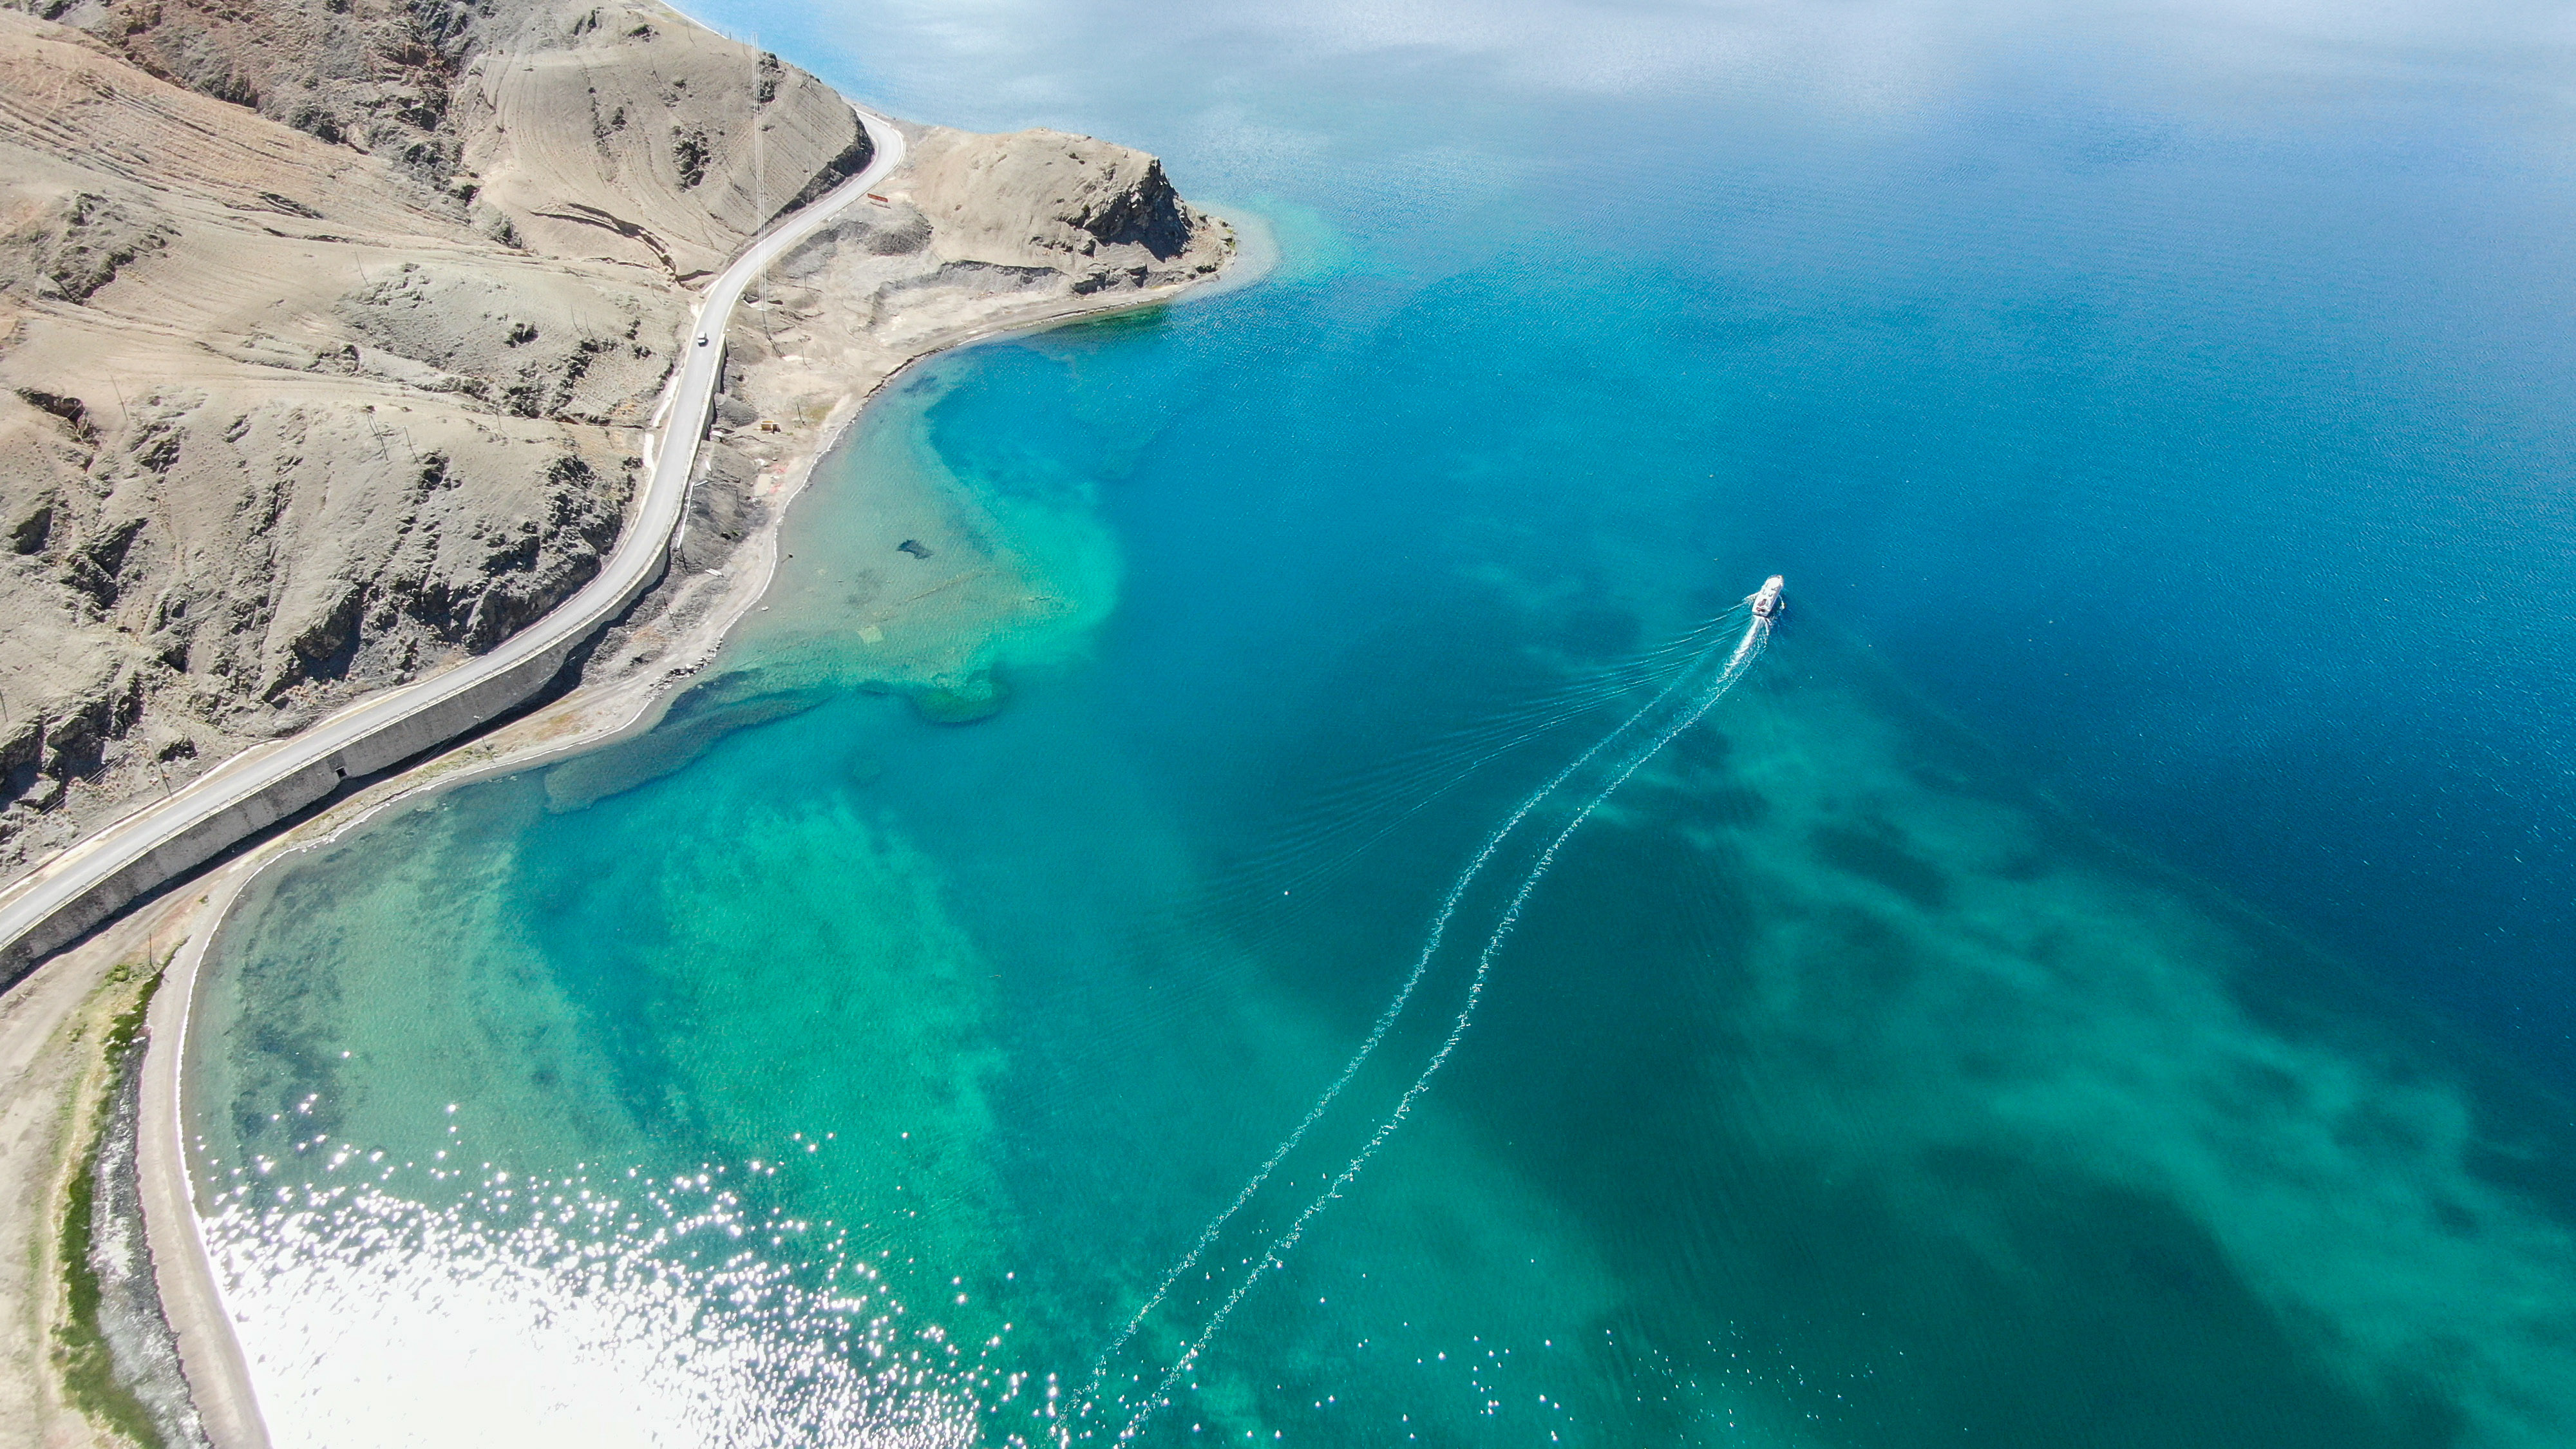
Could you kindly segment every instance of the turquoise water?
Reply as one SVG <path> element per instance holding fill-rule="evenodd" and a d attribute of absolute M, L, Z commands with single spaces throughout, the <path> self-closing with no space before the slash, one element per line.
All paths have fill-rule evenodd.
<path fill-rule="evenodd" d="M 2512 7 L 2250 20 L 2174 4 L 2109 14 L 1649 8 L 1034 10 L 710 13 L 898 110 L 989 127 L 1046 122 L 1153 145 L 1189 191 L 1266 219 L 1285 261 L 1255 289 L 939 359 L 882 402 L 788 522 L 800 569 L 659 731 L 589 758 L 443 794 L 274 874 L 239 918 L 200 1002 L 194 1115 L 210 1230 L 280 1443 L 1078 1443 L 2535 1446 L 2576 1441 L 2576 1189 L 2568 1159 L 2569 626 L 2570 212 L 2556 22 Z M 993 532 L 1046 608 L 993 633 L 966 614 L 926 621 L 1008 690 L 993 718 L 938 726 L 874 677 L 842 581 L 886 567 L 865 510 L 897 482 Z M 1794 610 L 1765 636 L 1737 600 L 1779 570 Z"/>

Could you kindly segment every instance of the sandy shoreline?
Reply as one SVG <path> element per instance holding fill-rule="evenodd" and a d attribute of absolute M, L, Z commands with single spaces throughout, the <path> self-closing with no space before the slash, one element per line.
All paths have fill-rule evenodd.
<path fill-rule="evenodd" d="M 676 578 L 652 630 L 679 616 L 688 622 L 657 639 L 649 667 L 582 681 L 562 696 L 501 727 L 374 784 L 182 887 L 180 904 L 156 903 L 141 915 L 182 917 L 186 929 L 150 1014 L 140 1151 L 147 1225 L 164 1304 L 208 1432 L 219 1449 L 254 1449 L 267 1444 L 248 1367 L 200 1233 L 184 1158 L 187 1029 L 200 968 L 239 896 L 264 870 L 296 854 L 334 842 L 387 810 L 476 779 L 527 768 L 641 733 L 657 723 L 684 683 L 717 657 L 728 635 L 768 591 L 776 572 L 786 513 L 875 398 L 920 361 L 963 347 L 1072 321 L 1213 294 L 1255 282 L 1276 256 L 1264 229 L 1247 225 L 1244 245 L 1225 269 L 1203 281 L 1076 307 L 1048 304 L 923 339 L 917 351 L 843 399 L 809 444 L 791 455 L 766 520 L 743 539 L 721 571 Z M 102 972 L 115 957 L 115 929 L 61 954 L 12 994 L 61 995 L 52 985 Z M 0 1221 L 0 1237 L 25 1226 Z"/>

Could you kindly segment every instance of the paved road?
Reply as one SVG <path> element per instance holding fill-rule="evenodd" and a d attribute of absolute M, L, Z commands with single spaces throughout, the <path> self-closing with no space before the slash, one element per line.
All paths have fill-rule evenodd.
<path fill-rule="evenodd" d="M 631 522 L 598 575 L 575 596 L 494 650 L 424 679 L 361 700 L 291 738 L 236 755 L 168 797 L 75 844 L 17 887 L 0 907 L 0 985 L 131 900 L 327 794 L 342 777 L 372 773 L 462 733 L 518 703 L 551 678 L 562 659 L 659 579 L 687 499 L 689 482 L 720 375 L 724 333 L 745 287 L 764 269 L 855 201 L 903 161 L 905 140 L 884 118 L 859 113 L 876 149 L 868 167 L 760 238 L 708 286 L 662 416 L 661 442 Z"/>

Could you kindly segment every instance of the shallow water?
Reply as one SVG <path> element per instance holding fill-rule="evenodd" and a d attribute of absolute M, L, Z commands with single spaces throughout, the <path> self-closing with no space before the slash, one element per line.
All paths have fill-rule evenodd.
<path fill-rule="evenodd" d="M 579 761 L 445 794 L 272 876 L 232 930 L 201 1005 L 194 1109 L 211 1232 L 281 1444 L 1185 1442 L 1904 1445 L 2554 1445 L 2576 1438 L 2576 1184 L 2568 1176 L 2569 582 L 2565 34 L 2536 9 L 2245 17 L 2173 5 L 2112 14 L 1560 7 L 1008 11 L 709 12 L 897 110 L 989 127 L 1046 122 L 1155 146 L 1188 192 L 1264 216 L 1286 260 L 1259 288 L 940 359 L 881 404 L 788 523 L 800 567 L 660 731 Z M 960 610 L 895 649 L 995 665 L 1007 707 L 970 727 L 927 723 L 848 627 L 852 577 L 895 568 L 864 505 L 897 476 L 1004 541 L 1036 607 L 993 634 Z M 1735 601 L 1782 570 L 1794 611 L 1738 685 L 1648 759 L 1745 623 Z M 1364 1061 L 1351 1061 L 1420 959 L 1421 981 Z M 1547 844 L 1631 762 L 1637 768 L 1538 870 Z M 1577 767 L 1459 880 L 1535 790 Z"/>

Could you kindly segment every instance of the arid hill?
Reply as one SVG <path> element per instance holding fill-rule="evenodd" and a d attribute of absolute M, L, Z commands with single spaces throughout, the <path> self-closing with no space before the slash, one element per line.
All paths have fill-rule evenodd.
<path fill-rule="evenodd" d="M 170 788 L 236 750 L 296 729 L 353 696 L 492 647 L 586 582 L 621 528 L 652 407 L 690 326 L 691 290 L 765 224 L 866 164 L 869 142 L 845 101 L 815 78 L 651 3 L 396 3 L 392 0 L 85 0 L 0 10 L 0 870 L 12 876 L 137 795 Z M 693 567 L 741 533 L 758 469 L 903 360 L 978 323 L 1059 313 L 1214 272 L 1231 234 L 1180 200 L 1151 156 L 1049 131 L 984 137 L 927 129 L 878 200 L 790 257 L 764 296 L 760 327 L 739 326 L 719 426 L 750 435 L 714 451 L 688 550 Z"/>

